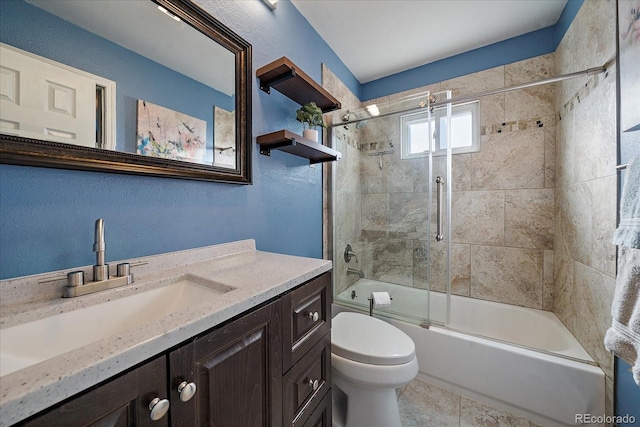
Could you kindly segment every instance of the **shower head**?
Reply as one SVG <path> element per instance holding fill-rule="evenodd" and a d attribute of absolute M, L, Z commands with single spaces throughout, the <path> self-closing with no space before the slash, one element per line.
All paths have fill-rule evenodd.
<path fill-rule="evenodd" d="M 346 114 L 342 117 L 343 122 L 350 122 L 357 121 L 356 124 L 356 129 L 359 129 L 363 127 L 367 124 L 368 120 L 362 120 L 354 113 L 347 110 Z M 348 124 L 344 124 L 345 129 L 348 129 Z"/>
<path fill-rule="evenodd" d="M 347 110 L 346 114 L 342 117 L 343 122 L 347 122 L 353 120 L 357 120 L 358 118 L 356 115 L 348 110 Z"/>

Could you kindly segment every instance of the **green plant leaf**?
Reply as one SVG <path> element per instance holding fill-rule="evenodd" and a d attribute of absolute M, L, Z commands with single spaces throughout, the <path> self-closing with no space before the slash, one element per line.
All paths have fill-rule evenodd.
<path fill-rule="evenodd" d="M 303 127 L 308 127 L 310 128 L 319 126 L 324 128 L 325 126 L 323 120 L 322 111 L 315 102 L 309 102 L 304 105 L 297 110 L 296 111 L 296 120 L 297 120 L 303 123 Z"/>

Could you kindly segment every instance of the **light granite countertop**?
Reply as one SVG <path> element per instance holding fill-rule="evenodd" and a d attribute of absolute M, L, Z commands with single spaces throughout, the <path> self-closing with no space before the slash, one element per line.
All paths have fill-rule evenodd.
<path fill-rule="evenodd" d="M 111 300 L 172 283 L 173 279 L 188 275 L 201 277 L 235 289 L 182 311 L 133 328 L 124 333 L 97 341 L 48 360 L 0 377 L 0 427 L 9 426 L 134 366 L 223 322 L 279 295 L 331 269 L 331 261 L 257 251 L 253 239 L 129 260 L 136 282 L 127 286 L 70 299 L 60 298 L 69 271 L 83 270 L 87 278 L 91 277 L 91 266 L 0 281 L 0 329 Z M 109 265 L 115 269 L 115 261 Z"/>

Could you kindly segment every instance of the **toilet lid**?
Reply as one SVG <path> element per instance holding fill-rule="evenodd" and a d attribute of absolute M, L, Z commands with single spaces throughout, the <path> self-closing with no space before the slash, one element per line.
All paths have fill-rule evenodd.
<path fill-rule="evenodd" d="M 336 315 L 332 320 L 331 338 L 332 346 L 332 353 L 347 359 L 363 363 L 379 365 L 396 365 L 410 362 L 415 357 L 415 346 L 410 337 L 397 328 L 379 319 L 358 313 L 343 312 Z"/>

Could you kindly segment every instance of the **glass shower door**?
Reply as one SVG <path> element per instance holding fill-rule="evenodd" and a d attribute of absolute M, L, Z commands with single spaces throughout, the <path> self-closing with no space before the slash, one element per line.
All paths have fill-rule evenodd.
<path fill-rule="evenodd" d="M 428 175 L 429 189 L 429 211 L 430 215 L 427 242 L 428 259 L 429 307 L 430 323 L 442 325 L 448 324 L 450 319 L 451 269 L 451 191 L 452 185 L 451 162 L 452 156 L 451 143 L 451 104 L 446 102 L 451 96 L 451 91 L 434 93 L 429 98 L 430 147 L 429 154 L 429 171 Z"/>
<path fill-rule="evenodd" d="M 332 146 L 342 153 L 342 159 L 332 164 L 331 191 L 331 211 L 333 230 L 334 294 L 336 302 L 368 310 L 368 298 L 372 291 L 387 291 L 394 298 L 390 307 L 375 310 L 377 314 L 423 325 L 431 323 L 429 289 L 436 283 L 445 292 L 447 287 L 449 259 L 447 206 L 447 169 L 449 153 L 440 147 L 447 145 L 448 125 L 446 105 L 434 109 L 430 108 L 431 94 L 425 92 L 378 105 L 371 104 L 357 110 L 347 111 L 342 114 L 342 121 L 334 122 L 329 129 Z M 440 199 L 440 233 L 443 238 L 436 242 L 438 203 Z M 446 315 L 439 314 L 435 320 L 440 324 L 446 322 Z M 437 304 L 438 311 L 447 310 L 443 304 Z M 441 192 L 440 198 L 436 198 L 438 186 Z M 443 100 L 447 94 L 438 94 Z M 434 182 L 440 175 L 440 184 Z"/>

